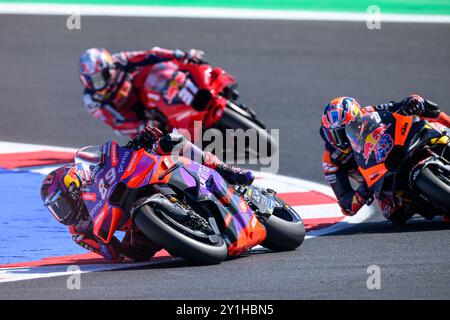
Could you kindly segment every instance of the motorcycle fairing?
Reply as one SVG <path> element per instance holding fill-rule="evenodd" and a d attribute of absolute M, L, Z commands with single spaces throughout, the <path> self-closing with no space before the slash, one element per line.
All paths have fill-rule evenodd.
<path fill-rule="evenodd" d="M 133 150 L 120 147 L 115 141 L 109 141 L 99 148 L 100 162 L 96 165 L 90 165 L 90 180 L 85 185 L 82 190 L 82 195 L 85 204 L 94 224 L 93 233 L 107 243 L 109 241 L 116 230 L 121 230 L 126 224 L 128 217 L 124 214 L 120 208 L 112 206 L 109 202 L 109 198 L 123 177 L 127 172 L 129 166 L 134 158 Z M 80 167 L 86 166 L 86 163 L 80 163 Z M 140 170 L 144 170 L 141 166 Z"/>
<path fill-rule="evenodd" d="M 442 132 L 438 130 L 427 122 L 416 116 L 406 116 L 396 113 L 392 113 L 385 111 L 379 111 L 379 121 L 369 118 L 363 117 L 363 121 L 368 121 L 368 126 L 372 129 L 360 136 L 362 143 L 367 142 L 367 135 L 383 126 L 384 131 L 381 135 L 386 134 L 392 138 L 393 144 L 385 149 L 386 153 L 382 160 L 376 158 L 376 153 L 372 151 L 367 162 L 367 151 L 363 154 L 355 152 L 355 160 L 359 167 L 359 170 L 365 179 L 368 185 L 374 191 L 377 199 L 382 192 L 387 195 L 393 202 L 397 177 L 397 171 L 405 159 L 416 150 L 433 141 L 439 141 L 442 137 Z"/>
<path fill-rule="evenodd" d="M 214 170 L 200 164 L 185 159 L 185 163 L 175 165 L 177 168 L 170 173 L 171 177 L 167 183 L 174 189 L 183 191 L 191 200 L 196 201 L 201 205 L 204 204 L 206 209 L 208 203 L 215 206 L 223 221 L 225 228 L 222 235 L 228 247 L 228 254 L 231 256 L 239 255 L 262 241 L 266 236 L 266 232 L 265 228 L 242 197 Z"/>
<path fill-rule="evenodd" d="M 381 180 L 388 171 L 385 161 L 395 146 L 404 146 L 411 142 L 412 137 L 409 133 L 411 129 L 414 117 L 407 117 L 385 111 L 380 111 L 364 115 L 358 122 L 354 121 L 348 125 L 351 133 L 357 132 L 353 138 L 358 143 L 358 148 L 354 149 L 355 160 L 361 173 L 365 179 L 370 188 L 376 183 Z"/>
<path fill-rule="evenodd" d="M 150 109 L 157 109 L 167 119 L 169 131 L 176 127 L 181 128 L 187 128 L 192 138 L 194 135 L 194 121 L 202 122 L 204 127 L 209 128 L 213 126 L 221 117 L 226 106 L 226 99 L 218 95 L 225 88 L 236 83 L 235 79 L 220 68 L 212 68 L 207 64 L 183 64 L 177 61 L 170 61 L 157 64 L 149 72 L 140 94 L 141 101 Z"/>
<path fill-rule="evenodd" d="M 169 186 L 173 189 L 180 191 L 192 200 L 201 205 L 207 202 L 214 205 L 219 213 L 224 225 L 223 236 L 228 246 L 228 252 L 230 256 L 235 256 L 262 242 L 266 236 L 266 230 L 243 198 L 214 170 L 183 157 L 178 157 L 176 162 L 172 156 L 160 156 L 148 153 L 143 149 L 136 151 L 121 147 L 115 141 L 110 141 L 101 147 L 101 161 L 92 172 L 92 179 L 82 190 L 83 199 L 94 224 L 94 234 L 105 242 L 109 242 L 115 231 L 128 228 L 129 215 L 123 212 L 121 208 L 110 202 L 110 198 L 119 183 L 123 183 L 130 189 L 138 189 L 153 185 Z"/>

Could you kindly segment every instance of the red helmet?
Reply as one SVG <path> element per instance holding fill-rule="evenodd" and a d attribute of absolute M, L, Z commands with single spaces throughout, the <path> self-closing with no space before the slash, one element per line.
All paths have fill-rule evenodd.
<path fill-rule="evenodd" d="M 61 223 L 65 225 L 72 225 L 76 223 L 80 215 L 83 202 L 81 195 L 81 189 L 82 181 L 80 177 L 77 173 L 75 164 L 68 164 L 70 165 L 65 165 L 49 173 L 44 180 L 41 187 L 41 197 L 45 205 L 55 218 Z"/>
<path fill-rule="evenodd" d="M 333 100 L 325 106 L 324 112 L 322 118 L 322 129 L 325 136 L 329 143 L 342 151 L 348 150 L 350 144 L 345 129 L 346 125 L 355 119 L 355 117 L 361 117 L 362 112 L 359 103 L 354 98 L 348 97 L 340 97 Z"/>
<path fill-rule="evenodd" d="M 85 51 L 80 57 L 80 62 L 79 60 L 80 68 L 80 78 L 84 86 L 89 89 L 96 91 L 102 90 L 109 84 L 112 74 L 114 66 L 113 59 L 110 53 L 106 49 L 102 48 L 92 48 Z"/>

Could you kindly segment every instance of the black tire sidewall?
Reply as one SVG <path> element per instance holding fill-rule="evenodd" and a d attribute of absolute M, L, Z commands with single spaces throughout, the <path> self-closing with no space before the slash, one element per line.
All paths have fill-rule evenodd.
<path fill-rule="evenodd" d="M 415 183 L 416 187 L 424 193 L 430 200 L 434 201 L 447 209 L 447 211 L 450 211 L 450 186 L 449 186 L 435 175 L 429 167 L 424 167 L 421 172 L 417 178 Z"/>
<path fill-rule="evenodd" d="M 278 145 L 273 136 L 268 133 L 268 131 L 257 124 L 250 119 L 227 107 L 215 127 L 220 130 L 224 134 L 226 133 L 226 129 L 241 129 L 245 131 L 251 129 L 255 129 L 258 133 L 258 147 L 259 145 L 259 139 L 263 139 L 267 145 L 267 155 L 270 156 L 278 152 Z"/>
<path fill-rule="evenodd" d="M 181 257 L 187 260 L 203 264 L 215 264 L 219 263 L 227 258 L 227 247 L 225 242 L 221 238 L 221 243 L 217 246 L 209 245 L 193 239 L 179 232 L 168 225 L 155 214 L 150 206 L 145 205 L 136 210 L 133 216 L 133 221 L 148 238 L 167 250 L 172 255 Z"/>
<path fill-rule="evenodd" d="M 284 220 L 276 216 L 271 215 L 264 224 L 267 234 L 266 238 L 261 245 L 269 249 L 276 251 L 286 251 L 293 250 L 300 246 L 303 243 L 306 233 L 303 222 L 300 218 L 300 222 L 292 222 Z"/>

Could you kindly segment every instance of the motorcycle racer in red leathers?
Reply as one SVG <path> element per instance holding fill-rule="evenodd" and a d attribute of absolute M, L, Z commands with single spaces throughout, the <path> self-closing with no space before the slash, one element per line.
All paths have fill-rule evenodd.
<path fill-rule="evenodd" d="M 449 126 L 449 120 L 442 115 L 438 105 L 417 95 L 413 94 L 399 102 L 394 102 L 373 106 L 361 107 L 355 99 L 350 97 L 340 97 L 333 100 L 325 106 L 321 124 L 320 134 L 325 143 L 325 149 L 323 154 L 322 165 L 324 175 L 334 192 L 344 215 L 351 216 L 356 214 L 365 204 L 369 204 L 373 201 L 373 197 L 356 164 L 351 146 L 346 134 L 345 127 L 358 113 L 364 114 L 377 111 L 402 112 L 408 115 L 414 115 Z M 409 213 L 397 210 L 390 205 L 388 201 L 377 199 L 384 216 L 390 221 L 401 223 L 410 218 Z M 351 178 L 356 182 L 357 186 L 356 190 L 352 187 Z M 442 219 L 448 219 L 444 215 Z"/>
<path fill-rule="evenodd" d="M 157 110 L 147 110 L 139 98 L 139 92 L 152 69 L 153 65 L 164 61 L 177 60 L 194 63 L 202 58 L 203 51 L 192 49 L 187 53 L 180 50 L 171 50 L 155 47 L 147 51 L 133 51 L 116 53 L 112 55 L 104 48 L 92 48 L 85 51 L 80 57 L 80 68 L 79 72 L 81 81 L 84 87 L 83 101 L 85 106 L 91 115 L 113 128 L 118 135 L 136 137 L 145 126 L 151 126 L 166 130 L 165 120 L 158 114 Z"/>
<path fill-rule="evenodd" d="M 63 166 L 49 173 L 44 180 L 41 189 L 41 197 L 46 207 L 59 222 L 68 226 L 73 239 L 77 244 L 112 261 L 118 262 L 127 257 L 136 261 L 146 261 L 152 258 L 161 248 L 145 237 L 141 231 L 136 228 L 127 231 L 121 242 L 114 236 L 107 244 L 93 234 L 93 222 L 83 202 L 81 190 L 85 184 L 90 181 L 90 175 L 83 170 L 74 163 Z M 137 137 L 129 142 L 125 147 L 130 149 L 137 150 L 144 148 L 148 151 L 161 155 L 173 153 L 179 153 L 216 170 L 223 178 L 231 184 L 250 185 L 253 181 L 254 177 L 252 172 L 234 167 L 225 164 L 212 154 L 198 148 L 175 130 L 171 133 L 164 135 L 159 129 L 152 127 L 146 127 Z M 102 164 L 98 163 L 99 169 Z"/>

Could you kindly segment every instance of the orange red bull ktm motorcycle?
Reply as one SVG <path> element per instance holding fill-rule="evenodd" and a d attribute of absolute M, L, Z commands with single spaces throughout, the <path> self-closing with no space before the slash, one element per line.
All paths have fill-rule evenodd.
<path fill-rule="evenodd" d="M 305 235 L 304 225 L 299 214 L 276 195 L 275 191 L 254 186 L 243 187 L 229 185 L 216 171 L 184 157 L 162 156 L 150 153 L 143 149 L 136 151 L 119 146 L 116 142 L 111 141 L 101 146 L 86 147 L 79 150 L 76 154 L 77 170 L 83 170 L 89 179 L 82 189 L 82 197 L 94 224 L 93 233 L 107 244 L 117 230 L 133 230 L 136 226 L 150 239 L 173 255 L 197 262 L 207 264 L 219 263 L 229 257 L 236 257 L 258 245 L 274 250 L 293 250 L 303 242 Z"/>
<path fill-rule="evenodd" d="M 386 217 L 396 223 L 404 223 L 415 214 L 419 214 L 429 219 L 439 215 L 450 215 L 450 129 L 434 120 L 427 121 L 416 116 L 409 116 L 398 113 L 391 113 L 387 111 L 380 111 L 366 114 L 360 114 L 345 129 L 354 151 L 355 160 L 361 173 Z M 440 122 L 449 123 L 449 117 L 441 111 L 440 119 L 446 119 Z"/>

